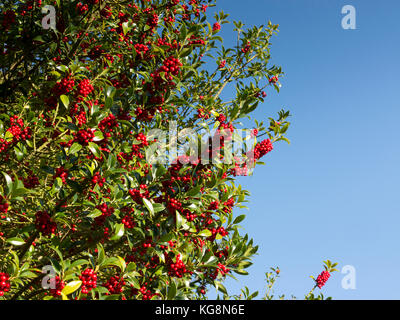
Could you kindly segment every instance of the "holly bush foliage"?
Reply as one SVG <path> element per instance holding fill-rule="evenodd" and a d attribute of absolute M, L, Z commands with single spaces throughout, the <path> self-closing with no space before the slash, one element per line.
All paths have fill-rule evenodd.
<path fill-rule="evenodd" d="M 45 0 L 16 1 L 4 0 L 0 5 L 1 50 L 0 61 L 0 215 L 0 296 L 4 299 L 201 299 L 212 286 L 225 293 L 224 278 L 245 273 L 257 248 L 247 235 L 241 235 L 238 230 L 244 215 L 235 216 L 234 207 L 242 207 L 249 193 L 236 182 L 236 175 L 247 175 L 247 167 L 237 162 L 184 163 L 191 155 L 180 154 L 176 163 L 150 162 L 151 155 L 161 146 L 149 133 L 153 128 L 167 131 L 173 121 L 178 129 L 191 128 L 201 137 L 200 130 L 225 129 L 231 132 L 263 102 L 268 90 L 280 87 L 281 68 L 270 64 L 270 39 L 277 31 L 278 26 L 273 24 L 245 29 L 241 22 L 234 22 L 238 43 L 232 48 L 225 48 L 218 33 L 227 20 L 227 15 L 221 12 L 210 18 L 206 14 L 216 1 L 185 0 L 83 0 L 79 1 Z M 289 112 L 281 111 L 276 119 L 269 118 L 266 124 L 255 121 L 253 136 L 260 139 L 245 147 L 254 151 L 253 162 L 270 151 L 275 141 L 286 140 Z M 44 28 L 43 18 L 52 11 L 42 10 L 47 4 L 55 9 L 55 28 Z M 236 96 L 224 100 L 221 95 L 226 86 L 235 88 Z M 56 272 L 50 279 L 44 269 Z M 179 140 L 178 149 L 182 149 L 185 143 Z"/>

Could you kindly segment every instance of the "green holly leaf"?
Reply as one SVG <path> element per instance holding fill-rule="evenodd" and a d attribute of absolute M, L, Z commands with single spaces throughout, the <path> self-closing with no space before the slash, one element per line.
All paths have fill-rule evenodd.
<path fill-rule="evenodd" d="M 123 236 L 125 231 L 124 224 L 117 224 L 115 227 L 115 231 L 113 236 L 109 239 L 113 241 L 118 240 Z"/>
<path fill-rule="evenodd" d="M 68 96 L 64 95 L 61 95 L 60 98 L 61 102 L 63 103 L 64 107 L 68 109 L 70 101 L 69 100 Z"/>
<path fill-rule="evenodd" d="M 154 215 L 154 210 L 153 205 L 148 199 L 144 198 L 143 197 L 143 202 L 146 208 L 147 208 L 151 215 Z"/>
<path fill-rule="evenodd" d="M 79 289 L 82 283 L 82 281 L 78 280 L 74 281 L 72 281 L 67 284 L 63 289 L 63 290 L 60 292 L 66 296 L 74 292 Z"/>
<path fill-rule="evenodd" d="M 11 238 L 10 238 L 5 241 L 15 246 L 20 246 L 26 243 L 25 242 L 23 239 L 15 237 Z"/>
<path fill-rule="evenodd" d="M 78 152 L 82 149 L 82 145 L 78 143 L 74 143 L 74 145 L 73 143 L 69 150 L 69 154 L 72 155 Z"/>

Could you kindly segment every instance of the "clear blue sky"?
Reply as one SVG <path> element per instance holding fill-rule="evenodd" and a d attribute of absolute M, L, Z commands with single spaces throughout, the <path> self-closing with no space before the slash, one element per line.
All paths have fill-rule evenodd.
<path fill-rule="evenodd" d="M 301 300 L 314 284 L 308 276 L 322 272 L 322 260 L 330 259 L 339 263 L 339 270 L 345 265 L 353 265 L 356 269 L 356 290 L 345 290 L 341 287 L 342 273 L 334 273 L 324 289 L 324 293 L 337 299 L 400 299 L 400 253 L 399 246 L 400 206 L 399 202 L 400 164 L 400 130 L 398 124 L 400 117 L 400 1 L 342 0 L 218 0 L 218 8 L 230 14 L 229 20 L 241 20 L 248 25 L 265 24 L 269 20 L 280 25 L 280 32 L 274 39 L 271 53 L 275 63 L 282 66 L 285 74 L 280 95 L 269 90 L 267 99 L 253 115 L 259 119 L 265 119 L 284 107 L 292 111 L 292 126 L 287 133 L 293 144 L 277 143 L 273 152 L 262 159 L 267 165 L 257 167 L 254 176 L 241 178 L 242 185 L 251 192 L 248 215 L 244 223 L 245 230 L 260 246 L 259 254 L 249 269 L 250 276 L 239 277 L 241 282 L 228 281 L 227 287 L 235 293 L 246 284 L 253 291 L 264 288 L 264 274 L 270 266 L 280 266 L 281 276 L 277 284 L 277 293 L 295 294 Z M 342 8 L 346 4 L 354 5 L 357 15 L 357 30 L 345 30 L 341 28 Z M 235 40 L 231 25 L 223 25 L 222 33 L 227 45 Z"/>

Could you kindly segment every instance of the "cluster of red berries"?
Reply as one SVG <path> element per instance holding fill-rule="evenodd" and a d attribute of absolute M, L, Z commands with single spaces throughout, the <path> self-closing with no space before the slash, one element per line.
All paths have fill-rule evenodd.
<path fill-rule="evenodd" d="M 226 266 L 221 263 L 218 263 L 218 271 L 223 275 L 221 276 L 225 276 L 230 270 L 230 269 L 226 267 Z"/>
<path fill-rule="evenodd" d="M 54 297 L 56 297 L 61 296 L 61 292 L 65 286 L 65 282 L 62 280 L 61 280 L 59 276 L 56 276 L 55 279 L 55 287 L 54 289 L 50 289 L 50 294 Z"/>
<path fill-rule="evenodd" d="M 109 290 L 109 293 L 114 294 L 119 294 L 123 292 L 124 288 L 123 288 L 126 283 L 124 279 L 118 276 L 112 276 L 103 286 Z"/>
<path fill-rule="evenodd" d="M 98 125 L 99 129 L 103 132 L 107 129 L 110 131 L 114 130 L 112 129 L 118 127 L 118 123 L 116 117 L 112 114 L 110 114 L 102 120 L 100 122 Z"/>
<path fill-rule="evenodd" d="M 127 153 L 121 152 L 117 155 L 117 159 L 122 166 L 124 162 L 125 161 L 130 161 L 134 158 L 133 157 L 132 153 Z"/>
<path fill-rule="evenodd" d="M 11 117 L 10 118 L 10 127 L 7 131 L 11 133 L 13 136 L 13 143 L 23 140 L 30 139 L 31 137 L 31 131 L 30 127 L 25 127 L 24 129 L 24 121 L 16 115 Z"/>
<path fill-rule="evenodd" d="M 142 299 L 145 300 L 151 300 L 153 297 L 154 296 L 158 294 L 153 294 L 146 286 L 142 286 L 139 290 L 142 295 Z"/>
<path fill-rule="evenodd" d="M 244 53 L 247 53 L 250 49 L 251 48 L 250 43 L 250 41 L 248 41 L 245 47 L 240 50 Z"/>
<path fill-rule="evenodd" d="M 150 239 L 149 237 L 148 240 L 147 238 L 143 244 L 142 243 L 143 248 L 151 248 L 153 246 L 152 241 L 151 237 Z"/>
<path fill-rule="evenodd" d="M 205 45 L 205 43 L 204 39 L 199 38 L 194 35 L 193 35 L 188 39 L 190 40 L 188 44 L 189 46 L 194 45 Z"/>
<path fill-rule="evenodd" d="M 140 141 L 141 142 L 140 146 L 142 147 L 144 146 L 148 146 L 148 142 L 146 137 L 145 134 L 141 133 L 140 133 L 135 136 L 136 140 Z"/>
<path fill-rule="evenodd" d="M 163 65 L 159 71 L 169 73 L 176 76 L 179 74 L 180 68 L 182 65 L 182 64 L 179 59 L 175 58 L 171 56 L 164 61 Z"/>
<path fill-rule="evenodd" d="M 218 68 L 220 69 L 224 68 L 226 64 L 226 60 L 222 60 L 219 65 Z"/>
<path fill-rule="evenodd" d="M 268 94 L 264 91 L 258 91 L 255 95 L 258 99 L 261 95 L 262 98 L 265 98 L 267 95 Z"/>
<path fill-rule="evenodd" d="M 122 208 L 121 207 L 120 211 L 125 214 L 127 215 L 131 214 L 129 215 L 133 215 L 135 211 L 136 210 L 132 207 L 130 206 L 126 206 Z"/>
<path fill-rule="evenodd" d="M 206 273 L 206 277 L 208 277 L 215 280 L 217 278 L 219 273 L 221 273 L 222 276 L 224 276 L 231 271 L 230 270 L 230 269 L 225 266 L 224 264 L 220 263 L 218 263 L 217 268 L 214 269 L 214 271 L 211 271 Z"/>
<path fill-rule="evenodd" d="M 147 185 L 143 184 L 142 183 L 139 187 L 139 189 L 134 188 L 129 190 L 128 192 L 132 198 L 136 203 L 141 204 L 142 202 L 141 198 L 142 199 L 145 198 L 149 198 L 149 192 L 147 189 Z"/>
<path fill-rule="evenodd" d="M 142 148 L 149 145 L 149 144 L 146 137 L 143 133 L 140 133 L 136 135 L 135 138 L 139 143 L 137 144 L 133 144 L 132 147 L 132 155 L 140 158 L 141 160 L 144 156 L 144 155 L 141 151 Z M 141 109 L 137 109 L 137 111 L 139 110 Z M 145 112 L 147 112 L 146 110 Z M 144 118 L 143 120 L 145 120 Z"/>
<path fill-rule="evenodd" d="M 226 123 L 227 119 L 225 115 L 221 114 L 219 114 L 219 115 L 216 119 L 216 121 L 220 122 L 220 124 L 216 133 L 216 137 L 220 136 L 220 145 L 223 146 L 224 146 L 224 142 L 225 138 L 227 140 L 232 138 L 232 133 L 234 132 L 234 128 L 232 122 Z"/>
<path fill-rule="evenodd" d="M 123 217 L 122 222 L 125 226 L 125 228 L 130 229 L 134 228 L 135 227 L 135 223 L 132 217 L 128 215 L 127 215 Z"/>
<path fill-rule="evenodd" d="M 164 72 L 165 74 L 165 79 L 170 81 L 170 83 L 173 79 L 173 76 L 177 76 L 179 74 L 182 64 L 179 59 L 178 59 L 171 56 L 164 61 L 163 65 L 159 68 L 153 73 L 149 74 L 153 79 L 153 83 L 156 90 L 158 90 L 163 83 L 165 82 L 159 73 Z"/>
<path fill-rule="evenodd" d="M 0 296 L 3 296 L 5 292 L 8 292 L 10 288 L 9 275 L 6 273 L 0 272 Z"/>
<path fill-rule="evenodd" d="M 62 167 L 57 168 L 55 174 L 53 178 L 55 179 L 59 176 L 64 184 L 66 183 L 66 180 L 68 176 L 68 172 L 65 168 L 61 166 Z"/>
<path fill-rule="evenodd" d="M 35 216 L 36 219 L 35 222 L 36 229 L 44 235 L 47 236 L 55 233 L 57 229 L 57 225 L 51 218 L 47 211 L 38 211 Z"/>
<path fill-rule="evenodd" d="M 4 197 L 0 195 L 0 213 L 7 213 L 9 206 L 9 205 L 6 201 Z"/>
<path fill-rule="evenodd" d="M 213 29 L 212 27 L 213 32 L 219 31 L 221 29 L 221 25 L 217 22 L 216 21 L 213 25 Z"/>
<path fill-rule="evenodd" d="M 261 142 L 262 143 L 257 143 L 253 151 L 254 151 L 254 161 L 258 160 L 259 159 L 268 153 L 273 150 L 273 146 L 270 140 L 271 139 L 266 139 Z M 250 158 L 252 158 L 252 155 L 250 155 Z"/>
<path fill-rule="evenodd" d="M 192 221 L 193 221 L 197 218 L 197 214 L 191 212 L 190 210 L 186 209 L 185 208 L 182 213 L 186 218 L 189 222 Z"/>
<path fill-rule="evenodd" d="M 208 239 L 211 241 L 213 241 L 219 233 L 221 236 L 225 236 L 229 234 L 228 233 L 225 229 L 225 228 L 221 226 L 221 227 L 216 228 L 212 228 L 211 230 L 212 234 Z"/>
<path fill-rule="evenodd" d="M 134 47 L 136 51 L 137 56 L 141 58 L 141 59 L 145 59 L 146 55 L 149 51 L 149 47 L 147 45 L 141 44 L 135 44 Z"/>
<path fill-rule="evenodd" d="M 57 96 L 59 96 L 67 93 L 73 90 L 75 83 L 74 79 L 69 75 L 68 76 L 62 79 L 58 82 L 56 83 L 52 89 L 52 92 Z"/>
<path fill-rule="evenodd" d="M 92 129 L 86 129 L 88 130 L 82 129 L 75 134 L 75 139 L 73 140 L 84 146 L 86 146 L 90 143 L 89 142 L 93 141 L 93 140 L 95 136 Z"/>
<path fill-rule="evenodd" d="M 179 212 L 182 208 L 182 204 L 179 200 L 172 198 L 170 198 L 167 205 L 168 209 L 171 213 L 172 214 L 174 214 L 176 210 L 179 210 Z"/>
<path fill-rule="evenodd" d="M 108 239 L 110 235 L 109 231 L 111 230 L 107 227 L 105 227 L 104 230 L 103 235 L 103 239 Z"/>
<path fill-rule="evenodd" d="M 203 118 L 207 120 L 208 118 L 209 120 L 210 115 L 207 113 L 204 112 L 206 111 L 202 108 L 198 108 L 197 111 L 197 118 Z"/>
<path fill-rule="evenodd" d="M 102 212 L 102 215 L 95 218 L 95 223 L 98 225 L 103 225 L 107 217 L 111 216 L 114 212 L 115 211 L 113 207 L 109 207 L 106 203 L 102 203 L 101 205 L 97 205 L 96 208 Z"/>
<path fill-rule="evenodd" d="M 216 121 L 217 121 L 221 123 L 225 123 L 226 119 L 227 119 L 225 115 L 223 114 L 219 114 L 217 118 L 216 117 Z"/>
<path fill-rule="evenodd" d="M 100 173 L 96 172 L 94 176 L 93 176 L 91 181 L 93 185 L 97 184 L 101 187 L 103 187 L 104 184 L 106 179 L 101 176 Z"/>
<path fill-rule="evenodd" d="M 153 14 L 149 16 L 146 22 L 146 24 L 152 28 L 153 28 L 157 27 L 159 19 L 158 15 L 157 14 Z"/>
<path fill-rule="evenodd" d="M 269 81 L 271 83 L 276 84 L 274 83 L 278 82 L 278 76 L 274 76 L 270 78 Z"/>
<path fill-rule="evenodd" d="M 81 127 L 82 127 L 82 125 L 86 124 L 87 120 L 86 118 L 86 114 L 84 110 L 82 110 L 76 114 L 72 115 L 72 117 L 76 119 L 78 122 L 78 126 Z"/>
<path fill-rule="evenodd" d="M 235 199 L 234 198 L 230 198 L 230 199 L 225 202 L 224 201 L 224 206 L 223 211 L 227 213 L 231 212 L 233 207 L 234 207 L 235 201 Z"/>
<path fill-rule="evenodd" d="M 1 138 L 0 139 L 0 153 L 5 152 L 8 148 L 8 147 L 11 143 L 6 141 L 5 139 Z"/>
<path fill-rule="evenodd" d="M 78 85 L 77 91 L 77 95 L 81 97 L 85 97 L 89 95 L 94 89 L 94 88 L 89 79 L 83 79 Z"/>
<path fill-rule="evenodd" d="M 146 108 L 138 107 L 135 111 L 136 118 L 141 121 L 148 122 L 149 122 L 153 119 L 154 115 L 157 110 L 156 108 Z M 150 92 L 152 92 L 151 89 Z"/>
<path fill-rule="evenodd" d="M 84 270 L 79 277 L 79 278 L 82 282 L 81 289 L 82 293 L 85 294 L 89 293 L 93 288 L 96 288 L 97 284 L 97 275 L 94 270 L 89 268 L 89 269 Z"/>
<path fill-rule="evenodd" d="M 210 203 L 208 207 L 208 210 L 218 210 L 219 206 L 219 202 L 218 201 L 214 201 Z"/>
<path fill-rule="evenodd" d="M 157 45 L 159 46 L 163 46 L 170 47 L 165 51 L 167 52 L 175 50 L 181 47 L 181 44 L 176 40 L 171 41 L 173 42 L 169 42 L 169 39 L 165 38 L 160 38 L 158 39 L 157 40 Z"/>
<path fill-rule="evenodd" d="M 321 289 L 325 284 L 328 280 L 330 276 L 330 274 L 329 272 L 325 270 L 326 271 L 321 272 L 321 274 L 319 274 L 316 280 L 317 287 Z"/>
<path fill-rule="evenodd" d="M 78 2 L 76 6 L 76 11 L 77 9 L 78 14 L 82 15 L 83 14 L 87 11 L 88 11 L 89 8 L 87 4 L 83 4 L 82 2 Z"/>
<path fill-rule="evenodd" d="M 185 273 L 191 273 L 190 271 L 186 269 L 186 266 L 181 259 L 181 258 L 180 254 L 177 254 L 175 263 L 170 263 L 169 265 L 169 269 L 168 274 L 171 276 L 181 278 L 183 277 Z"/>

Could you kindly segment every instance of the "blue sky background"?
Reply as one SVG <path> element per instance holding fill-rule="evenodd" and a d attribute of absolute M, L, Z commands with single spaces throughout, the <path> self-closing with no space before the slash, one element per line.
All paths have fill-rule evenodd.
<path fill-rule="evenodd" d="M 289 109 L 293 115 L 288 135 L 293 144 L 277 143 L 273 152 L 262 158 L 266 165 L 257 167 L 254 176 L 240 178 L 242 185 L 251 192 L 248 215 L 243 224 L 246 232 L 260 245 L 259 255 L 255 259 L 249 276 L 239 277 L 240 281 L 228 280 L 227 287 L 235 294 L 246 284 L 252 291 L 264 289 L 264 273 L 271 267 L 280 266 L 281 276 L 276 285 L 276 293 L 292 294 L 301 299 L 314 285 L 309 276 L 322 272 L 322 261 L 328 259 L 339 263 L 339 272 L 345 264 L 356 267 L 356 290 L 345 290 L 340 286 L 344 274 L 334 273 L 322 292 L 336 299 L 400 299 L 398 272 L 400 268 L 399 235 L 400 217 L 399 191 L 400 171 L 400 131 L 398 127 L 400 116 L 400 40 L 400 2 L 396 0 L 373 1 L 369 0 L 283 0 L 218 0 L 218 9 L 230 14 L 229 20 L 241 20 L 247 25 L 265 25 L 269 20 L 280 25 L 278 35 L 274 37 L 271 53 L 275 64 L 282 66 L 285 73 L 280 95 L 269 90 L 267 99 L 253 115 L 258 119 L 267 119 L 282 108 Z M 354 5 L 357 15 L 357 30 L 345 30 L 341 28 L 342 8 L 346 4 Z M 224 45 L 234 44 L 233 24 L 223 25 Z"/>

